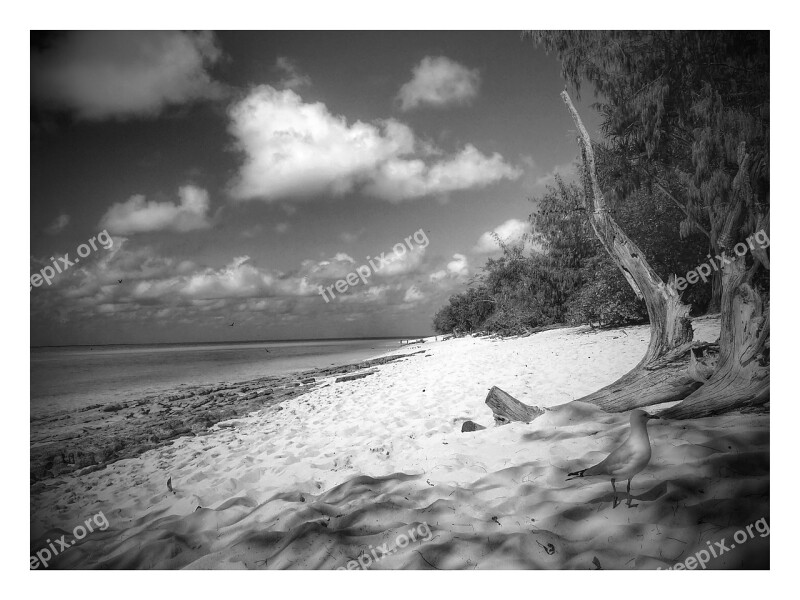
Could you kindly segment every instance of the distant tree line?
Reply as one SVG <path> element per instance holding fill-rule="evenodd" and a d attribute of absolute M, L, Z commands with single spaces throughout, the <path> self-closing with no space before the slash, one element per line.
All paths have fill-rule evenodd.
<path fill-rule="evenodd" d="M 531 230 L 524 239 L 513 243 L 499 241 L 503 256 L 488 259 L 481 274 L 474 278 L 465 290 L 452 295 L 447 303 L 435 314 L 433 324 L 438 333 L 490 332 L 505 335 L 515 335 L 558 324 L 604 327 L 647 322 L 647 311 L 643 301 L 638 299 L 592 231 L 587 218 L 582 189 L 574 183 L 567 184 L 559 176 L 541 197 L 531 199 L 538 206 L 529 218 Z M 704 237 L 691 231 L 686 239 L 680 239 L 681 211 L 665 194 L 657 190 L 639 189 L 625 196 L 610 194 L 608 200 L 614 217 L 637 242 L 648 257 L 653 268 L 666 280 L 670 273 L 684 274 L 706 260 L 708 245 Z M 712 299 L 711 281 L 690 286 L 684 293 L 697 314 L 705 312 Z"/>
<path fill-rule="evenodd" d="M 720 253 L 731 253 L 733 246 L 757 231 L 769 231 L 769 32 L 752 31 L 538 31 L 523 36 L 561 61 L 562 75 L 574 91 L 591 88 L 602 120 L 603 139 L 593 143 L 602 193 L 614 219 L 642 251 L 653 270 L 666 282 L 670 274 L 682 275 Z M 489 331 L 513 335 L 556 324 L 616 325 L 647 320 L 647 310 L 593 233 L 585 204 L 586 180 L 570 185 L 558 180 L 535 203 L 528 243 L 504 245 L 502 257 L 488 260 L 482 273 L 435 314 L 434 327 L 439 332 Z M 722 398 L 729 378 L 746 372 L 750 387 L 739 385 L 743 399 L 768 397 L 770 270 L 768 248 L 747 254 L 716 271 L 708 282 L 695 283 L 679 293 L 693 315 L 722 311 L 721 370 L 699 403 L 716 407 L 716 395 Z"/>

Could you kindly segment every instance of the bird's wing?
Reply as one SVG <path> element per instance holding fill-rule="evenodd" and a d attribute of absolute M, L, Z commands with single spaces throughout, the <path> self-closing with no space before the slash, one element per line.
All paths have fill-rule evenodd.
<path fill-rule="evenodd" d="M 605 475 L 613 475 L 628 466 L 635 457 L 635 449 L 626 441 L 601 462 L 585 471 L 584 476 Z"/>

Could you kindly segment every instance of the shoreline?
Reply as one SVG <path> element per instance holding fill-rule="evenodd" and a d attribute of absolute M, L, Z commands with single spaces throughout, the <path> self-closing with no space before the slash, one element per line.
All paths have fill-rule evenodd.
<path fill-rule="evenodd" d="M 36 484 L 64 474 L 84 475 L 101 469 L 120 460 L 135 458 L 148 451 L 164 446 L 183 436 L 205 435 L 218 423 L 241 417 L 256 411 L 278 405 L 288 399 L 298 397 L 320 386 L 324 387 L 337 375 L 348 376 L 373 367 L 404 358 L 410 354 L 385 354 L 359 362 L 319 368 L 283 375 L 274 375 L 233 383 L 221 383 L 215 386 L 185 386 L 135 400 L 106 404 L 96 404 L 73 411 L 63 411 L 31 418 L 30 465 L 32 493 L 36 492 Z"/>

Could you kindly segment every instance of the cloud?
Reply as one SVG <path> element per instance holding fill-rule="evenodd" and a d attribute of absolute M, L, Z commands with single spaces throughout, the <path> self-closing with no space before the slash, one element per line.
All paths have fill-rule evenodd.
<path fill-rule="evenodd" d="M 50 224 L 44 230 L 47 235 L 55 235 L 59 233 L 65 229 L 68 225 L 70 221 L 70 216 L 66 214 L 62 213 Z"/>
<path fill-rule="evenodd" d="M 288 58 L 280 55 L 276 60 L 275 69 L 283 74 L 283 76 L 278 83 L 278 87 L 285 89 L 296 89 L 302 87 L 311 85 L 311 78 L 297 67 L 296 63 Z"/>
<path fill-rule="evenodd" d="M 483 187 L 505 178 L 514 179 L 521 173 L 515 168 L 505 163 L 503 157 L 495 152 L 490 158 L 481 153 L 473 146 L 468 144 L 462 151 L 450 158 L 428 166 L 421 160 L 392 159 L 382 164 L 378 169 L 372 181 L 366 186 L 366 190 L 373 195 L 395 202 L 405 199 L 422 197 L 432 195 L 442 195 L 459 190 Z"/>
<path fill-rule="evenodd" d="M 529 242 L 525 236 L 530 232 L 530 224 L 526 221 L 512 218 L 506 221 L 492 230 L 486 232 L 481 235 L 477 243 L 473 249 L 475 253 L 487 254 L 500 251 L 501 247 L 498 243 L 493 234 L 495 234 L 506 244 L 514 244 L 523 241 Z"/>
<path fill-rule="evenodd" d="M 355 191 L 362 191 L 374 197 L 393 202 L 485 186 L 505 178 L 513 179 L 521 175 L 520 170 L 506 163 L 500 154 L 484 155 L 470 144 L 451 157 L 440 158 L 442 152 L 426 144 L 419 143 L 408 126 L 392 119 L 370 124 L 359 121 L 349 124 L 344 117 L 331 114 L 323 103 L 306 103 L 292 90 L 277 90 L 270 86 L 258 86 L 245 98 L 231 106 L 229 130 L 244 158 L 238 174 L 232 182 L 230 192 L 238 200 L 258 199 L 268 202 L 284 199 L 307 199 L 323 193 L 333 198 Z"/>
<path fill-rule="evenodd" d="M 303 296 L 317 293 L 317 287 L 313 285 L 304 277 L 293 277 L 262 270 L 249 263 L 249 255 L 235 258 L 221 270 L 209 269 L 194 274 L 187 279 L 180 291 L 183 295 L 201 299 L 250 298 L 265 296 Z"/>
<path fill-rule="evenodd" d="M 413 285 L 408 288 L 404 296 L 403 301 L 412 303 L 420 301 L 425 299 L 425 294 L 421 292 L 417 286 Z"/>
<path fill-rule="evenodd" d="M 442 56 L 436 57 L 426 56 L 413 70 L 413 76 L 411 80 L 403 85 L 398 94 L 401 110 L 406 111 L 425 105 L 435 107 L 467 104 L 477 96 L 480 85 L 480 75 L 477 69 L 470 69 L 452 60 Z"/>
<path fill-rule="evenodd" d="M 193 33 L 157 31 L 85 31 L 69 33 L 59 38 L 47 50 L 31 54 L 31 88 L 33 97 L 44 106 L 68 111 L 83 119 L 100 120 L 112 118 L 156 117 L 168 106 L 184 104 L 198 100 L 217 98 L 224 94 L 222 86 L 213 80 L 207 69 L 220 59 L 221 52 L 212 33 Z"/>
<path fill-rule="evenodd" d="M 198 187 L 187 185 L 178 189 L 179 204 L 168 202 L 147 201 L 145 195 L 135 195 L 124 202 L 113 204 L 101 219 L 99 227 L 115 234 L 125 235 L 158 231 L 166 231 L 185 232 L 209 228 L 211 224 L 208 218 L 209 196 L 207 191 Z"/>
<path fill-rule="evenodd" d="M 275 225 L 275 231 L 280 234 L 283 234 L 287 232 L 290 226 L 287 222 L 282 222 Z"/>
<path fill-rule="evenodd" d="M 452 260 L 447 263 L 444 268 L 434 272 L 429 275 L 429 282 L 436 283 L 446 280 L 462 280 L 469 276 L 470 272 L 468 258 L 463 254 L 455 253 Z"/>
<path fill-rule="evenodd" d="M 426 248 L 422 246 L 416 246 L 409 250 L 403 245 L 398 243 L 391 252 L 386 252 L 382 254 L 387 263 L 382 265 L 375 273 L 379 276 L 385 278 L 392 278 L 418 272 L 423 263 L 425 258 Z M 403 248 L 403 252 L 398 252 L 394 249 L 398 247 Z M 380 265 L 380 260 L 376 257 L 374 263 Z"/>

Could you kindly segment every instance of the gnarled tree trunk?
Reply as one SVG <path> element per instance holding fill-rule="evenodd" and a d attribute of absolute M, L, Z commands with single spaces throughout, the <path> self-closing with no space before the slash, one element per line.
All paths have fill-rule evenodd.
<path fill-rule="evenodd" d="M 596 235 L 639 298 L 645 301 L 650 321 L 651 337 L 646 354 L 633 370 L 615 382 L 579 400 L 595 404 L 607 411 L 620 412 L 643 406 L 682 399 L 702 385 L 690 376 L 687 370 L 693 333 L 689 316 L 690 306 L 683 303 L 676 289 L 674 276 L 666 284 L 650 266 L 640 249 L 625 233 L 607 211 L 597 175 L 591 140 L 568 94 L 565 90 L 561 95 L 578 129 L 584 168 L 584 187 L 587 212 Z"/>
<path fill-rule="evenodd" d="M 769 255 L 764 247 L 750 243 L 754 263 L 749 270 L 742 254 L 721 265 L 721 330 L 717 363 L 699 363 L 693 351 L 708 344 L 691 344 L 692 330 L 689 318 L 689 306 L 682 303 L 676 290 L 674 276 L 665 284 L 649 266 L 641 252 L 607 213 L 596 171 L 591 141 L 567 93 L 563 91 L 562 96 L 579 131 L 585 173 L 584 186 L 591 223 L 597 236 L 623 273 L 637 295 L 645 300 L 650 318 L 651 338 L 646 355 L 633 370 L 612 384 L 579 400 L 596 404 L 605 410 L 616 412 L 676 400 L 683 401 L 661 413 L 666 418 L 693 418 L 717 414 L 739 408 L 763 405 L 769 400 L 769 311 L 753 283 L 753 278 L 760 268 L 770 269 Z M 720 247 L 731 249 L 746 214 L 758 214 L 749 185 L 749 158 L 743 143 L 740 147 L 739 170 L 734 185 L 735 200 L 722 218 L 718 241 Z M 769 211 L 758 216 L 755 230 L 769 233 Z"/>
<path fill-rule="evenodd" d="M 769 335 L 770 331 L 769 308 L 765 308 L 758 292 L 746 281 L 747 273 L 744 257 L 738 257 L 730 264 L 723 267 L 722 319 L 719 356 L 716 370 L 701 388 L 678 404 L 662 412 L 661 416 L 668 418 L 684 418 L 708 416 L 739 408 L 761 405 L 769 401 Z"/>

